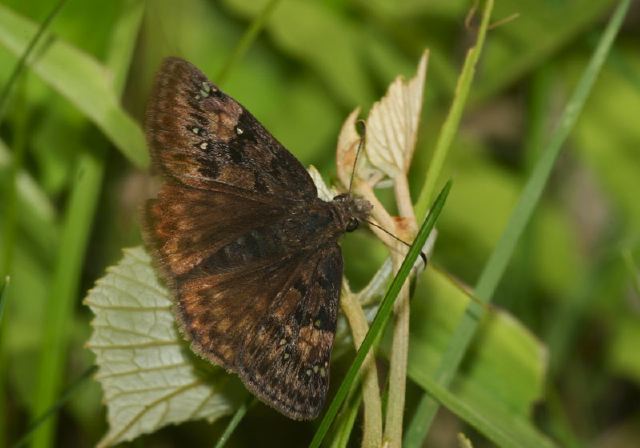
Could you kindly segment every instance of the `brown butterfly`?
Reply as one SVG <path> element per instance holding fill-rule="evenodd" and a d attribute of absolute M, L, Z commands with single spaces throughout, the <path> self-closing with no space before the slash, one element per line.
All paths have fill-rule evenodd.
<path fill-rule="evenodd" d="M 305 169 L 244 107 L 218 89 L 195 66 L 179 58 L 167 58 L 158 72 L 146 117 L 146 133 L 153 160 L 163 175 L 164 182 L 156 198 L 148 201 L 144 216 L 144 236 L 163 278 L 175 297 L 177 321 L 196 354 L 239 375 L 247 388 L 263 401 L 290 418 L 303 420 L 317 417 L 325 401 L 329 383 L 329 365 L 335 330 L 343 267 L 341 252 L 337 242 L 343 233 L 355 230 L 371 211 L 370 202 L 343 194 L 328 202 L 318 199 L 315 185 Z"/>

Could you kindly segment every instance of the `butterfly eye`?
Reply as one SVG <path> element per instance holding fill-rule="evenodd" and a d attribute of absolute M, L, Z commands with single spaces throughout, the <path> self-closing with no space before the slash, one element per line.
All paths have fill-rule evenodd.
<path fill-rule="evenodd" d="M 348 232 L 352 232 L 356 230 L 359 226 L 359 221 L 355 218 L 351 218 L 348 222 L 346 227 L 346 231 Z"/>

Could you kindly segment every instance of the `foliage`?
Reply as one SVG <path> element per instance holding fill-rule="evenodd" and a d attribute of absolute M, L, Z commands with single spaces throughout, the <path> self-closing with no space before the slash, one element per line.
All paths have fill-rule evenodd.
<path fill-rule="evenodd" d="M 122 248 L 140 245 L 138 210 L 154 186 L 142 169 L 148 162 L 140 123 L 153 74 L 163 55 L 177 54 L 196 63 L 213 79 L 224 73 L 223 88 L 250 109 L 305 165 L 313 164 L 336 185 L 335 149 L 341 125 L 352 110 L 360 106 L 364 116 L 398 74 L 412 76 L 425 47 L 430 50 L 421 120 L 408 182 L 416 203 L 452 104 L 467 51 L 476 41 L 481 11 L 464 24 L 473 2 L 444 0 L 256 1 L 227 0 L 66 2 L 50 24 L 41 26 L 57 2 L 4 0 L 0 4 L 0 85 L 5 86 L 33 36 L 41 29 L 40 38 L 0 107 L 0 290 L 6 284 L 0 296 L 0 446 L 10 446 L 26 434 L 39 446 L 95 446 L 109 431 L 102 401 L 113 391 L 90 379 L 65 396 L 65 391 L 96 362 L 87 348 L 93 315 L 81 299 L 93 305 L 115 271 L 142 254 L 130 249 L 122 260 Z M 538 201 L 528 200 L 533 212 L 492 295 L 492 305 L 481 306 L 466 284 L 476 284 L 559 122 L 563 110 L 588 65 L 617 0 L 572 0 L 553 2 L 502 0 L 495 4 L 484 45 L 460 117 L 426 196 L 434 196 L 449 176 L 455 181 L 438 226 L 438 237 L 430 267 L 413 286 L 404 430 L 412 427 L 419 399 L 426 391 L 442 409 L 428 429 L 428 446 L 599 445 L 614 439 L 638 445 L 640 374 L 636 347 L 640 346 L 639 282 L 640 208 L 636 199 L 640 104 L 639 15 L 629 14 L 573 128 Z M 217 418 L 239 409 L 229 441 L 236 446 L 301 446 L 309 443 L 318 425 L 290 422 L 261 405 L 249 406 L 240 383 L 200 365 L 212 384 L 224 377 L 224 397 L 207 416 Z M 384 265 L 388 253 L 374 236 L 366 231 L 347 236 L 343 243 L 347 279 L 356 292 Z M 166 427 L 140 437 L 148 445 L 212 445 L 224 431 L 225 418 L 211 424 L 203 420 Z M 448 387 L 438 378 L 439 365 L 470 303 L 481 322 Z M 362 432 L 358 390 L 346 396 L 346 404 L 328 433 L 333 447 L 357 444 Z M 348 331 L 341 327 L 332 382 L 336 391 L 354 355 Z M 390 332 L 380 340 L 378 370 L 383 392 L 393 336 Z M 377 295 L 362 306 L 369 321 L 391 275 L 389 266 Z M 57 403 L 62 408 L 31 434 L 28 425 Z M 389 210 L 395 207 L 390 190 L 378 189 L 375 193 Z"/>

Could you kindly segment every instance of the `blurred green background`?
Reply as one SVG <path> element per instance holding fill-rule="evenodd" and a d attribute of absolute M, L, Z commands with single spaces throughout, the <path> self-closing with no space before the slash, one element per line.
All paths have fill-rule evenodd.
<path fill-rule="evenodd" d="M 93 357 L 83 346 L 90 333 L 91 312 L 80 301 L 108 266 L 120 260 L 122 248 L 140 244 L 139 208 L 152 190 L 140 125 L 153 75 L 164 55 L 180 55 L 200 67 L 214 82 L 265 2 L 242 1 L 168 0 L 91 2 L 67 0 L 29 59 L 36 64 L 18 78 L 0 112 L 0 276 L 11 275 L 0 316 L 0 447 L 15 444 L 42 409 L 44 377 L 59 375 L 61 388 L 72 383 L 93 363 Z M 557 163 L 542 200 L 493 299 L 538 337 L 548 354 L 545 392 L 530 414 L 537 427 L 562 446 L 627 447 L 640 446 L 640 72 L 640 4 L 635 2 L 578 122 Z M 417 196 L 436 139 L 454 93 L 455 83 L 467 48 L 473 43 L 478 20 L 465 27 L 464 20 L 472 2 L 453 0 L 281 0 L 245 54 L 233 64 L 221 87 L 245 106 L 304 164 L 314 164 L 328 181 L 335 179 L 335 146 L 340 126 L 350 111 L 359 106 L 367 111 L 398 73 L 412 77 L 423 48 L 431 49 L 420 134 L 410 180 Z M 434 262 L 465 283 L 474 284 L 504 227 L 526 179 L 591 54 L 615 2 L 604 0 L 498 0 L 492 21 L 519 16 L 491 30 L 446 170 L 455 183 L 441 220 Z M 57 416 L 54 446 L 93 446 L 107 430 L 99 383 L 83 381 Z M 5 86 L 27 42 L 55 6 L 52 0 L 1 0 L 0 5 L 0 86 Z M 290 422 L 260 405 L 244 419 L 229 446 L 285 446 L 303 445 L 313 435 L 313 425 Z M 201 421 L 168 427 L 133 442 L 134 446 L 210 446 L 225 426 L 221 420 L 212 426 Z M 363 286 L 386 255 L 366 232 L 344 241 L 347 275 L 355 286 Z M 429 435 L 428 446 L 454 446 L 456 433 L 470 429 L 443 409 Z M 470 432 L 474 446 L 492 446 L 480 433 Z"/>

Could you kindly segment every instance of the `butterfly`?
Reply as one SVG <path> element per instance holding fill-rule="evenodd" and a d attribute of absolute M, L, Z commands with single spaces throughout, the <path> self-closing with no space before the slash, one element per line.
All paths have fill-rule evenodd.
<path fill-rule="evenodd" d="M 343 193 L 329 202 L 319 199 L 315 185 L 302 164 L 289 152 L 240 104 L 217 87 L 193 64 L 172 56 L 164 60 L 157 75 L 147 108 L 145 130 L 152 158 L 164 181 L 156 197 L 147 201 L 143 218 L 143 236 L 161 276 L 175 299 L 175 313 L 181 331 L 199 356 L 238 375 L 248 390 L 265 403 L 292 419 L 309 420 L 317 417 L 324 404 L 329 384 L 329 366 L 335 332 L 343 268 L 343 260 L 338 241 L 342 234 L 355 230 L 370 213 L 372 206 L 368 201 Z"/>

